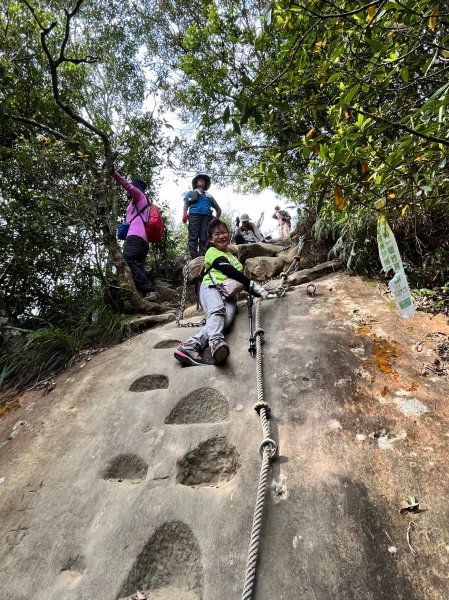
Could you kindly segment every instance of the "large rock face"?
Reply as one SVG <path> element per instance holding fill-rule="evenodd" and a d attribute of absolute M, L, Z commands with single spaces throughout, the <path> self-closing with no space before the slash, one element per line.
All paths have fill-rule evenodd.
<path fill-rule="evenodd" d="M 97 355 L 55 378 L 56 387 L 44 397 L 41 389 L 28 389 L 0 419 L 0 599 L 11 600 L 112 600 L 138 598 L 156 600 L 236 600 L 241 599 L 261 464 L 259 446 L 265 435 L 253 404 L 258 400 L 257 360 L 248 353 L 248 314 L 243 307 L 225 337 L 232 351 L 225 366 L 182 367 L 173 357 L 174 348 L 198 329 L 179 329 L 172 323 L 153 329 Z M 318 281 L 316 295 L 307 295 L 305 285 L 289 289 L 285 297 L 261 302 L 263 398 L 271 407 L 270 435 L 279 445 L 279 454 L 267 472 L 265 504 L 255 580 L 256 600 L 441 600 L 449 598 L 447 531 L 447 466 L 449 459 L 449 382 L 446 376 L 421 375 L 422 364 L 435 365 L 438 345 L 449 332 L 445 317 L 421 312 L 405 323 L 378 290 L 376 281 L 334 272 Z M 406 494 L 416 494 L 425 510 L 402 515 L 398 512 Z"/>
<path fill-rule="evenodd" d="M 281 273 L 283 269 L 284 263 L 280 257 L 259 257 L 257 258 L 250 258 L 245 263 L 244 273 L 250 278 L 260 282 L 275 276 Z"/>

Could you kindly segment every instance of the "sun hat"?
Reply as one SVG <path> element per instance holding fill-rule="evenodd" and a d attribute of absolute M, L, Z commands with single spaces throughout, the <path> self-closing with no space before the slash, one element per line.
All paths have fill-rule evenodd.
<path fill-rule="evenodd" d="M 205 174 L 197 174 L 192 180 L 192 189 L 196 189 L 198 180 L 202 178 L 203 179 L 205 180 L 205 190 L 208 190 L 211 184 L 211 180 L 209 176 Z"/>

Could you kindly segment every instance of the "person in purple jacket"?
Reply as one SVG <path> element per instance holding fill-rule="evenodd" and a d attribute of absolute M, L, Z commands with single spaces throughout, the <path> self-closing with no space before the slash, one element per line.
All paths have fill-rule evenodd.
<path fill-rule="evenodd" d="M 130 224 L 124 244 L 123 255 L 131 271 L 136 288 L 142 297 L 148 301 L 158 301 L 158 295 L 154 285 L 147 275 L 145 269 L 145 263 L 149 248 L 149 244 L 145 229 L 145 224 L 149 216 L 149 206 L 145 193 L 146 183 L 139 179 L 133 179 L 129 183 L 124 177 L 114 170 L 112 176 L 116 182 L 126 190 L 130 202 L 126 211 L 126 221 Z"/>

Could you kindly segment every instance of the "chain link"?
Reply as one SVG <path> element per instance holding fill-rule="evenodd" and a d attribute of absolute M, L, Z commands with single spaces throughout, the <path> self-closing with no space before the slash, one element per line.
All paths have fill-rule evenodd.
<path fill-rule="evenodd" d="M 200 327 L 204 326 L 206 322 L 205 318 L 200 322 L 196 322 L 182 323 L 180 322 L 183 318 L 184 313 L 186 306 L 187 289 L 188 285 L 189 267 L 190 261 L 187 261 L 183 268 L 183 289 L 181 295 L 180 307 L 176 319 L 176 327 Z"/>
<path fill-rule="evenodd" d="M 291 264 L 285 273 L 283 272 L 277 276 L 268 279 L 264 281 L 261 285 L 265 286 L 267 283 L 281 279 L 283 279 L 283 284 L 290 273 L 297 271 L 299 267 L 299 261 L 300 255 L 304 247 L 306 238 L 305 236 L 301 236 L 298 241 L 297 247 L 297 251 L 293 259 Z M 279 256 L 280 253 L 293 247 L 296 244 L 292 244 L 278 252 L 276 256 Z M 282 284 L 276 289 L 283 288 Z"/>

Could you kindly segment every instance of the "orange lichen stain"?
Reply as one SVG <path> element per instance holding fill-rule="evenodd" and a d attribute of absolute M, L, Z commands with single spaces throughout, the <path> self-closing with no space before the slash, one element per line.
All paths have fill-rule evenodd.
<path fill-rule="evenodd" d="M 377 338 L 374 345 L 373 350 L 374 361 L 377 368 L 383 373 L 391 375 L 396 380 L 398 379 L 398 375 L 392 366 L 392 360 L 397 357 L 397 344 L 392 344 L 384 340 Z"/>
<path fill-rule="evenodd" d="M 370 326 L 362 326 L 357 328 L 357 334 L 368 334 L 372 332 L 372 327 Z"/>
<path fill-rule="evenodd" d="M 418 388 L 417 383 L 416 385 L 413 381 L 412 384 L 410 386 L 406 387 L 403 388 L 405 389 L 403 390 L 412 392 L 417 390 Z"/>
<path fill-rule="evenodd" d="M 386 386 L 384 386 L 381 391 L 381 396 L 384 397 L 387 395 L 388 391 L 388 387 Z"/>
<path fill-rule="evenodd" d="M 17 410 L 20 406 L 20 404 L 18 400 L 13 400 L 15 401 L 8 402 L 0 406 L 0 418 L 9 412 Z"/>

